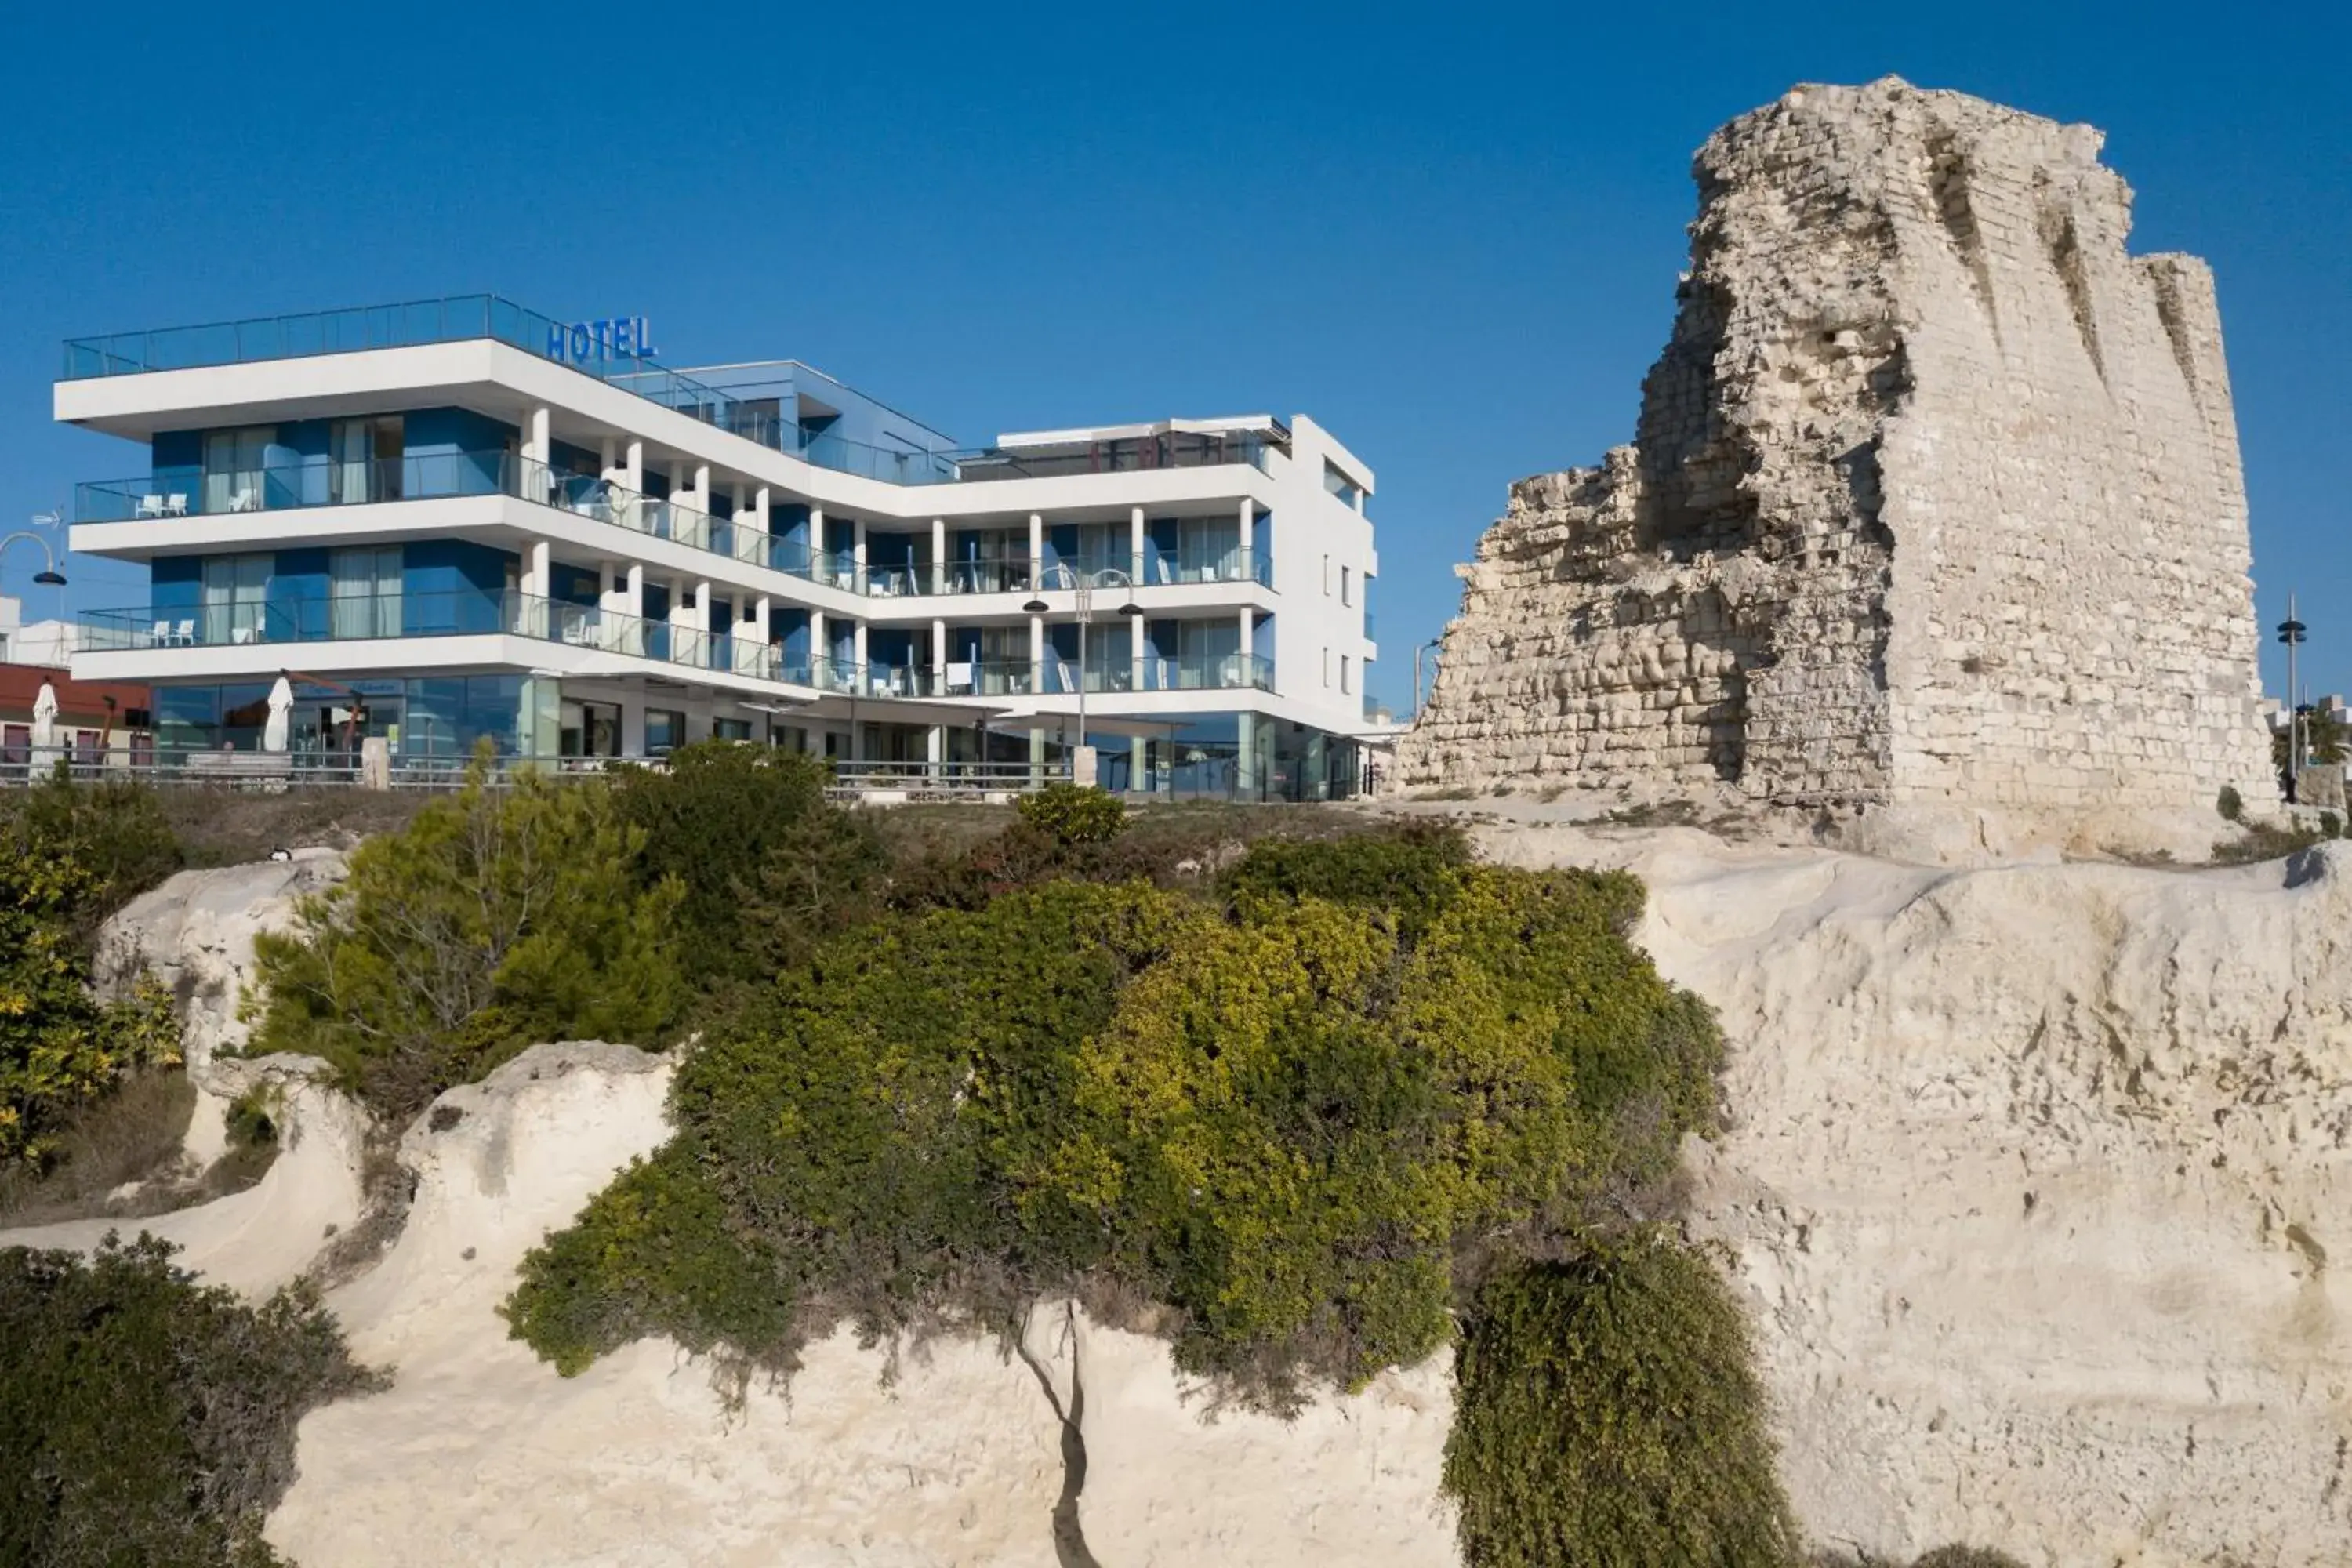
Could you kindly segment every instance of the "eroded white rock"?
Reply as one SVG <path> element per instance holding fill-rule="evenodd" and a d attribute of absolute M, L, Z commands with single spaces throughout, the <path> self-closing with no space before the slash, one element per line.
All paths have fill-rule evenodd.
<path fill-rule="evenodd" d="M 1807 849 L 1728 847 L 1696 833 L 1492 827 L 1481 843 L 1519 864 L 1625 864 L 1651 887 L 1641 938 L 1665 973 L 1717 1005 L 1730 1043 L 1727 1135 L 1689 1149 L 1700 1233 L 1725 1243 L 1753 1315 L 1793 1502 L 1814 1538 L 1896 1560 L 1953 1540 L 2000 1547 L 2032 1563 L 2329 1565 L 2352 1561 L 2352 1313 L 2337 1279 L 2352 1246 L 2352 845 L 2266 866 L 2189 872 L 2075 864 L 1946 873 Z"/>

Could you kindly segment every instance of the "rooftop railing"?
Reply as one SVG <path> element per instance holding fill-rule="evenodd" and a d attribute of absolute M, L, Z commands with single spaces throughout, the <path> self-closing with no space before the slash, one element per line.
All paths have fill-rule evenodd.
<path fill-rule="evenodd" d="M 497 341 L 538 354 L 692 418 L 830 469 L 902 486 L 1244 463 L 1265 468 L 1268 443 L 1253 433 L 1221 436 L 1181 435 L 1104 442 L 1051 453 L 869 445 L 807 426 L 774 409 L 772 399 L 745 399 L 632 353 L 583 362 L 551 355 L 550 343 L 562 341 L 567 325 L 494 295 L 477 294 L 67 340 L 60 377 L 68 381 L 480 340 Z"/>

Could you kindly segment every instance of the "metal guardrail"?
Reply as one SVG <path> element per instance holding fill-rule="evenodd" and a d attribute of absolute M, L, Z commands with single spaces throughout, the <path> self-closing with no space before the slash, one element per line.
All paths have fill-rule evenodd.
<path fill-rule="evenodd" d="M 182 751 L 98 758 L 63 749 L 15 747 L 0 752 L 0 788 L 19 787 L 52 779 L 62 760 L 73 783 L 132 782 L 159 787 L 205 788 L 277 793 L 291 789 L 353 789 L 368 787 L 366 769 L 359 752 Z M 1023 792 L 1071 778 L 1068 762 L 1024 763 L 943 762 L 940 763 L 835 761 L 832 793 L 849 796 L 887 791 L 950 797 Z M 524 767 L 557 780 L 592 779 L 621 767 L 663 769 L 667 761 L 660 757 L 506 756 L 498 759 L 491 782 L 501 783 Z M 385 770 L 386 786 L 394 791 L 454 791 L 462 785 L 473 757 L 453 754 L 392 756 Z"/>

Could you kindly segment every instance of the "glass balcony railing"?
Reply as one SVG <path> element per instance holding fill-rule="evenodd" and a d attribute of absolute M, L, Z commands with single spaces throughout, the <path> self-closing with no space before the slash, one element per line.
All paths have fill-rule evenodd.
<path fill-rule="evenodd" d="M 178 605 L 88 610 L 79 616 L 83 652 L 280 645 L 373 639 L 494 635 L 518 636 L 689 668 L 722 671 L 785 685 L 878 698 L 933 696 L 940 683 L 927 671 L 904 667 L 864 666 L 827 656 L 790 658 L 782 647 L 683 624 L 520 593 L 470 590 L 338 594 Z"/>
<path fill-rule="evenodd" d="M 1181 545 L 1175 552 L 1148 550 L 1143 562 L 1145 585 L 1209 583 L 1237 584 L 1254 582 L 1263 586 L 1273 587 L 1271 554 L 1245 546 L 1206 547 L 1193 550 Z"/>
<path fill-rule="evenodd" d="M 1079 452 L 1010 453 L 993 449 L 887 447 L 860 443 L 779 416 L 771 399 L 744 399 L 635 354 L 620 353 L 584 363 L 550 353 L 550 344 L 562 342 L 567 325 L 493 295 L 475 294 L 362 308 L 301 313 L 69 340 L 64 345 L 61 378 L 68 381 L 480 340 L 495 341 L 542 355 L 677 413 L 829 469 L 902 486 L 1225 464 L 1265 467 L 1268 443 L 1255 435 L 1161 437 L 1138 442 L 1110 442 Z"/>
<path fill-rule="evenodd" d="M 940 695 L 950 697 L 1000 697 L 1034 695 L 1037 688 L 1036 672 L 1027 660 L 1000 660 L 950 661 L 946 664 Z"/>
<path fill-rule="evenodd" d="M 208 472 L 197 468 L 159 469 L 150 477 L 85 482 L 75 487 L 75 522 L 110 523 L 479 496 L 508 496 L 864 596 L 882 598 L 1034 592 L 1042 566 L 1024 553 L 951 560 L 938 567 L 925 561 L 860 567 L 849 551 L 814 549 L 804 540 L 764 531 L 750 516 L 729 518 L 673 500 L 640 494 L 600 476 L 566 473 L 508 452 L 486 450 L 344 462 L 317 458 L 231 472 Z M 1244 549 L 1198 557 L 1147 556 L 1146 586 L 1181 583 L 1271 583 L 1265 558 Z M 1065 561 L 1093 576 L 1105 569 L 1085 561 Z M 1130 570 L 1124 557 L 1111 564 L 1121 573 Z M 1118 593 L 1116 583 L 1097 591 Z"/>
<path fill-rule="evenodd" d="M 1271 692 L 1274 689 L 1274 662 L 1268 656 L 1234 654 L 1199 658 L 1147 658 L 1144 662 L 1145 689 L 1161 691 L 1207 689 L 1255 689 Z"/>

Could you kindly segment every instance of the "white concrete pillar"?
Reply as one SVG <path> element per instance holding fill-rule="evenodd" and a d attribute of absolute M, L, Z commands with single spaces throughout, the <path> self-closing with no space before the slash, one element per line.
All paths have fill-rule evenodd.
<path fill-rule="evenodd" d="M 931 557 L 931 592 L 935 595 L 943 595 L 946 591 L 946 527 L 943 518 L 933 518 L 931 531 L 932 543 Z"/>
<path fill-rule="evenodd" d="M 1244 559 L 1249 560 L 1253 577 L 1256 567 L 1253 553 L 1253 536 L 1255 507 L 1254 501 L 1245 496 L 1238 502 L 1238 544 Z"/>
<path fill-rule="evenodd" d="M 1130 510 L 1130 575 L 1135 584 L 1141 585 L 1146 582 L 1144 563 L 1146 532 L 1145 509 L 1138 505 Z"/>
<path fill-rule="evenodd" d="M 625 756 L 642 757 L 645 753 L 645 702 L 641 692 L 623 692 L 620 699 L 621 720 L 620 748 Z"/>
<path fill-rule="evenodd" d="M 531 540 L 523 550 L 519 588 L 525 595 L 544 599 L 547 595 L 550 584 L 551 545 L 546 540 Z"/>
<path fill-rule="evenodd" d="M 608 435 L 600 438 L 600 465 L 608 479 L 612 479 L 618 463 L 618 444 L 617 437 Z"/>
<path fill-rule="evenodd" d="M 930 647 L 930 664 L 935 684 L 943 693 L 944 684 L 947 646 L 945 619 L 936 618 L 931 622 Z"/>
<path fill-rule="evenodd" d="M 1254 653 L 1254 614 L 1251 608 L 1244 607 L 1237 612 L 1240 653 L 1246 658 Z"/>
<path fill-rule="evenodd" d="M 938 772 L 945 763 L 946 732 L 944 725 L 934 724 L 928 729 L 926 747 L 927 764 L 934 773 Z"/>
<path fill-rule="evenodd" d="M 523 457 L 542 465 L 549 463 L 551 450 L 551 412 L 545 405 L 530 408 L 524 424 L 521 448 Z"/>
<path fill-rule="evenodd" d="M 759 536 L 748 541 L 743 554 L 744 558 L 764 566 L 772 563 L 772 558 L 769 550 L 769 540 L 772 531 L 772 502 L 770 487 L 759 486 L 753 489 L 751 504 L 752 521 Z"/>
<path fill-rule="evenodd" d="M 821 686 L 824 684 L 824 668 L 830 655 L 824 611 L 812 608 L 809 615 L 809 639 L 812 677 Z"/>
<path fill-rule="evenodd" d="M 645 600 L 645 568 L 642 563 L 632 563 L 627 566 L 623 609 L 629 616 L 641 618 L 644 615 Z"/>
<path fill-rule="evenodd" d="M 856 572 L 857 580 L 861 584 L 865 580 L 865 570 L 867 561 L 867 521 L 860 518 L 853 520 L 853 535 L 852 556 Z"/>
<path fill-rule="evenodd" d="M 869 689 L 866 683 L 871 679 L 868 668 L 868 623 L 862 617 L 855 622 L 853 629 L 853 658 L 861 689 Z"/>
<path fill-rule="evenodd" d="M 1044 689 L 1043 672 L 1045 642 L 1044 617 L 1032 615 L 1029 618 L 1030 629 L 1030 670 L 1033 694 L 1042 693 Z"/>
<path fill-rule="evenodd" d="M 630 439 L 626 446 L 626 459 L 621 481 L 625 488 L 635 494 L 642 494 L 644 489 L 644 445 L 641 440 Z"/>
<path fill-rule="evenodd" d="M 696 465 L 693 469 L 694 505 L 696 509 L 706 512 L 709 510 L 711 491 L 710 471 L 708 465 Z"/>
<path fill-rule="evenodd" d="M 1146 689 L 1146 634 L 1145 616 L 1118 616 L 1126 624 L 1130 645 L 1130 689 L 1138 693 Z"/>
<path fill-rule="evenodd" d="M 828 585 L 834 585 L 834 564 L 825 555 L 826 542 L 825 521 L 823 508 L 812 504 L 809 513 L 809 547 L 811 553 L 811 571 L 813 578 Z"/>
<path fill-rule="evenodd" d="M 1041 580 L 1043 569 L 1044 527 L 1042 514 L 1031 513 L 1029 520 L 1030 588 L 1033 592 L 1036 590 Z"/>

